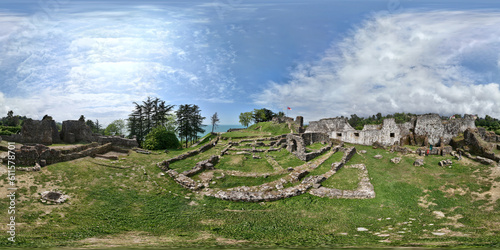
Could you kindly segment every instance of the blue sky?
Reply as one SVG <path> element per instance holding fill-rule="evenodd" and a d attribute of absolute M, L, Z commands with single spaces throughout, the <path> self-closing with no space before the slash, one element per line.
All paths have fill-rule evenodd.
<path fill-rule="evenodd" d="M 59 121 L 78 118 L 81 114 L 106 124 L 116 119 L 126 118 L 133 108 L 132 102 L 140 102 L 149 96 L 161 98 L 171 104 L 197 104 L 206 118 L 218 112 L 222 124 L 238 124 L 238 114 L 258 108 L 268 108 L 277 112 L 291 106 L 290 116 L 303 115 L 306 121 L 355 113 L 361 116 L 399 112 L 452 114 L 467 113 L 500 117 L 500 28 L 500 1 L 436 1 L 410 0 L 281 1 L 217 0 L 210 1 L 36 0 L 1 0 L 0 5 L 0 116 L 9 110 L 38 119 L 47 113 Z"/>

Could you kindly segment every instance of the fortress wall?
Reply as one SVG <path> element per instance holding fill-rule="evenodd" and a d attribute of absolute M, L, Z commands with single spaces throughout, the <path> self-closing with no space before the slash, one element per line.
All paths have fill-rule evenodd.
<path fill-rule="evenodd" d="M 439 115 L 435 114 L 419 115 L 411 121 L 401 124 L 397 124 L 393 118 L 388 118 L 384 120 L 382 125 L 365 125 L 363 130 L 356 130 L 348 124 L 347 118 L 329 118 L 311 122 L 305 133 L 326 133 L 331 139 L 335 139 L 350 143 L 365 145 L 371 145 L 376 142 L 385 146 L 389 146 L 400 143 L 401 138 L 412 134 L 418 136 L 427 137 L 430 144 L 436 145 L 440 143 L 449 144 L 451 139 L 468 128 L 475 128 L 474 119 L 471 115 L 465 115 L 464 119 L 459 119 L 443 121 Z"/>

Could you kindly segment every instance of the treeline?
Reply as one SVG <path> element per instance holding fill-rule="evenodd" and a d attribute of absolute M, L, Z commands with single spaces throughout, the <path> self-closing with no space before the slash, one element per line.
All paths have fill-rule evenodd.
<path fill-rule="evenodd" d="M 500 135 L 500 120 L 492 117 L 488 115 L 487 114 L 484 118 L 480 118 L 476 119 L 475 124 L 478 127 L 483 127 L 490 131 L 495 131 L 496 134 Z"/>
<path fill-rule="evenodd" d="M 384 119 L 390 118 L 394 118 L 396 123 L 400 124 L 401 123 L 409 122 L 410 121 L 412 117 L 417 116 L 414 114 L 410 113 L 406 113 L 402 112 L 404 113 L 396 113 L 391 115 L 391 114 L 384 116 L 383 117 L 381 113 L 377 113 L 376 115 L 369 116 L 365 118 L 366 117 L 360 117 L 355 114 L 351 115 L 348 119 L 348 123 L 354 128 L 358 130 L 362 130 L 365 124 L 366 125 L 375 125 L 382 124 Z M 344 118 L 343 116 L 340 117 Z"/>
<path fill-rule="evenodd" d="M 11 110 L 7 112 L 7 116 L 1 118 L 0 121 L 0 135 L 10 135 L 19 133 L 21 129 L 22 125 L 28 118 L 25 116 L 14 115 L 13 111 Z"/>
<path fill-rule="evenodd" d="M 206 118 L 201 115 L 201 110 L 197 105 L 191 104 L 180 105 L 177 111 L 174 112 L 175 105 L 167 105 L 164 101 L 157 98 L 148 97 L 146 101 L 139 103 L 134 102 L 135 108 L 127 120 L 127 126 L 129 130 L 129 137 L 131 138 L 135 136 L 139 144 L 148 149 L 155 149 L 174 148 L 180 145 L 176 135 L 177 134 L 185 144 L 186 148 L 190 142 L 191 143 L 195 141 L 199 138 L 198 133 L 205 133 L 202 122 Z"/>
<path fill-rule="evenodd" d="M 284 112 L 279 111 L 281 112 L 275 113 L 269 109 L 263 108 L 261 109 L 254 109 L 254 111 L 250 112 L 246 112 L 240 113 L 239 120 L 240 124 L 241 124 L 246 127 L 251 123 L 255 123 L 271 121 L 273 117 L 283 117 L 285 116 Z"/>

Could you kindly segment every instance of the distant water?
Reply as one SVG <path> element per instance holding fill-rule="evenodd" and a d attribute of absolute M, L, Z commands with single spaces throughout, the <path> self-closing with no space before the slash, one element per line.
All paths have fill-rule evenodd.
<path fill-rule="evenodd" d="M 229 129 L 234 128 L 245 128 L 244 126 L 240 125 L 219 125 L 215 128 L 214 132 L 225 132 Z M 206 135 L 212 131 L 212 127 L 211 125 L 208 125 L 203 127 L 203 129 L 205 129 L 205 132 L 203 133 L 199 133 L 198 136 L 202 137 Z"/>

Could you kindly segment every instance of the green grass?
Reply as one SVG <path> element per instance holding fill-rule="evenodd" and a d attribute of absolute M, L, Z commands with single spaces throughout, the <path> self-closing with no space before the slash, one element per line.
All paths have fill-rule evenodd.
<path fill-rule="evenodd" d="M 82 145 L 86 145 L 91 143 L 81 142 L 76 142 L 78 143 L 70 144 L 63 143 L 53 144 L 49 145 L 49 147 L 64 146 L 69 146 Z"/>
<path fill-rule="evenodd" d="M 358 169 L 350 168 L 345 168 L 343 167 L 338 171 L 331 177 L 325 181 L 320 184 L 325 187 L 330 188 L 334 188 L 344 190 L 353 190 L 357 189 L 359 181 L 358 175 L 362 172 Z"/>
<path fill-rule="evenodd" d="M 74 161 L 50 165 L 36 173 L 18 172 L 19 185 L 18 194 L 22 201 L 16 204 L 16 223 L 20 224 L 16 247 L 81 247 L 85 244 L 96 247 L 88 238 L 115 240 L 111 245 L 119 247 L 134 247 L 147 245 L 151 247 L 180 247 L 187 248 L 214 247 L 235 248 L 239 247 L 274 248 L 297 247 L 323 248 L 340 247 L 418 247 L 423 246 L 484 247 L 499 248 L 500 220 L 500 201 L 491 204 L 484 198 L 478 196 L 473 192 L 485 192 L 491 188 L 491 167 L 475 163 L 457 162 L 451 157 L 433 156 L 425 157 L 425 166 L 413 167 L 414 155 L 401 155 L 365 146 L 356 146 L 357 150 L 367 149 L 367 154 L 356 154 L 347 165 L 362 163 L 366 165 L 376 193 L 376 198 L 366 200 L 321 198 L 307 194 L 273 202 L 251 203 L 225 201 L 211 197 L 206 197 L 183 188 L 169 177 L 160 175 L 161 171 L 155 163 L 193 149 L 172 150 L 169 154 L 142 155 L 134 152 L 117 163 L 87 157 Z M 222 169 L 237 168 L 255 172 L 274 171 L 264 158 L 260 160 L 246 159 L 240 164 L 227 154 L 216 167 Z M 45 205 L 40 202 L 38 192 L 58 188 L 69 195 L 71 204 L 57 205 Z M 223 180 L 216 180 L 215 186 L 233 187 L 239 185 L 258 185 L 281 177 L 255 178 L 225 176 Z M 222 144 L 198 156 L 171 165 L 179 169 L 193 167 L 197 161 L 218 153 L 226 145 Z M 283 167 L 300 165 L 304 163 L 285 150 L 270 152 Z M 354 178 L 352 169 L 341 169 L 331 180 L 333 186 Z M 315 170 L 319 174 L 326 172 L 331 164 L 341 159 L 342 155 L 339 151 Z M 438 161 L 451 158 L 454 162 L 451 168 L 438 167 Z M 445 228 L 455 233 L 436 237 L 430 233 Z M 0 200 L 0 211 L 7 211 L 8 200 L 2 196 Z M 399 164 L 390 163 L 390 159 L 397 156 L 404 158 Z M 443 212 L 447 218 L 436 218 L 434 211 Z M 0 242 L 1 247 L 11 246 L 4 237 Z M 422 199 L 428 202 L 428 207 L 418 206 Z M 358 227 L 368 228 L 369 232 L 357 232 Z M 452 216 L 456 216 L 459 226 L 454 226 Z M 384 155 L 382 160 L 372 158 L 377 154 Z M 379 237 L 374 233 L 391 234 L 386 237 Z M 342 184 L 346 190 L 350 183 Z M 6 186 L 4 173 L 2 185 Z M 379 242 L 386 239 L 391 242 Z"/>
<path fill-rule="evenodd" d="M 234 170 L 244 172 L 267 173 L 275 172 L 274 171 L 273 167 L 269 164 L 262 154 L 255 154 L 261 157 L 261 159 L 253 159 L 252 155 L 227 155 L 223 156 L 216 168 L 224 170 Z"/>
<path fill-rule="evenodd" d="M 244 177 L 232 176 L 228 175 L 221 179 L 217 180 L 216 179 L 216 184 L 213 184 L 209 186 L 212 188 L 231 188 L 241 186 L 255 186 L 277 180 L 285 176 L 286 176 L 286 174 L 283 174 L 279 175 L 273 175 L 266 177 Z"/>
<path fill-rule="evenodd" d="M 290 167 L 296 167 L 304 164 L 305 162 L 299 159 L 294 155 L 290 153 L 286 150 L 284 149 L 279 150 L 281 151 L 273 151 L 266 153 L 269 155 L 273 157 L 277 161 L 279 165 L 285 169 L 289 168 Z"/>
<path fill-rule="evenodd" d="M 306 146 L 306 152 L 312 152 L 320 149 L 326 146 L 327 145 L 317 142 L 319 143 L 316 143 Z"/>
<path fill-rule="evenodd" d="M 321 164 L 315 169 L 308 174 L 311 175 L 318 175 L 323 174 L 325 173 L 331 169 L 331 165 L 336 162 L 340 162 L 341 161 L 343 156 L 343 152 L 340 151 L 335 153 L 331 156 L 324 162 Z"/>

